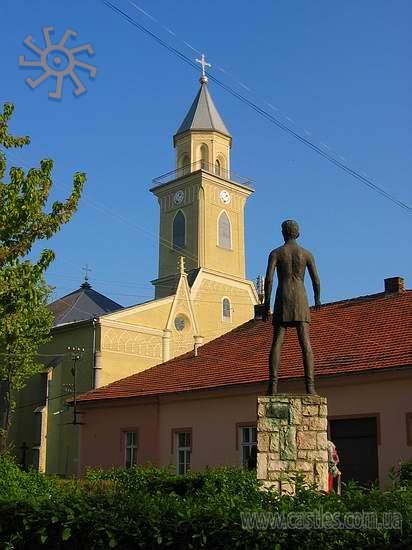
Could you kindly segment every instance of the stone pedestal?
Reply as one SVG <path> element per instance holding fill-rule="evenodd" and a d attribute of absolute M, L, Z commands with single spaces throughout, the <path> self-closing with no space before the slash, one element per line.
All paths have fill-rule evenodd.
<path fill-rule="evenodd" d="M 328 487 L 327 419 L 327 401 L 325 397 L 306 395 L 278 394 L 273 396 L 258 397 L 257 426 L 257 477 L 263 482 L 263 486 L 280 492 L 291 494 L 295 493 L 295 480 L 297 475 L 302 476 L 307 484 L 314 484 L 318 490 L 327 491 Z"/>

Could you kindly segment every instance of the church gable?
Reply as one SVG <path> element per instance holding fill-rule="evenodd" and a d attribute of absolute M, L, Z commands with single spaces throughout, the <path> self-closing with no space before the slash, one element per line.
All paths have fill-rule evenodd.
<path fill-rule="evenodd" d="M 199 322 L 200 332 L 206 343 L 254 317 L 254 305 L 258 302 L 255 289 L 250 281 L 236 281 L 229 278 L 210 273 L 202 269 L 191 290 L 195 313 Z"/>
<path fill-rule="evenodd" d="M 145 303 L 132 306 L 114 314 L 104 316 L 104 320 L 107 321 L 119 323 L 127 323 L 136 327 L 138 326 L 157 329 L 165 329 L 173 302 L 173 296 L 169 296 L 165 298 L 153 300 Z"/>
<path fill-rule="evenodd" d="M 191 300 L 190 289 L 188 282 L 187 276 L 184 270 L 184 259 L 180 258 L 180 278 L 167 324 L 167 329 L 171 334 L 171 356 L 175 356 L 180 355 L 194 348 L 196 337 L 200 336 L 198 323 L 194 308 Z"/>

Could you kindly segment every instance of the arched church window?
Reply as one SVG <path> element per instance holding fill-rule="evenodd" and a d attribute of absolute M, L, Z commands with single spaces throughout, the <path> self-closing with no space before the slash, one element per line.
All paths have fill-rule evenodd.
<path fill-rule="evenodd" d="M 173 221 L 172 234 L 172 238 L 173 248 L 182 248 L 185 246 L 186 236 L 186 220 L 185 216 L 180 209 L 176 214 Z"/>
<path fill-rule="evenodd" d="M 217 176 L 221 176 L 221 163 L 219 159 L 217 159 L 215 165 L 215 173 Z"/>
<path fill-rule="evenodd" d="M 200 147 L 200 161 L 201 167 L 202 169 L 206 169 L 208 168 L 209 154 L 208 148 L 206 144 L 202 144 Z"/>
<path fill-rule="evenodd" d="M 222 316 L 224 321 L 230 321 L 231 317 L 231 306 L 230 301 L 228 298 L 224 298 L 222 302 Z"/>
<path fill-rule="evenodd" d="M 219 218 L 218 225 L 218 245 L 223 248 L 231 249 L 231 226 L 229 218 L 226 212 L 222 212 Z"/>

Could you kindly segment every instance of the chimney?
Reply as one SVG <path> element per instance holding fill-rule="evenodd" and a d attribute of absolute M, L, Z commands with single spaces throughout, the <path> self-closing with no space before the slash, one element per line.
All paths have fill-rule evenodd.
<path fill-rule="evenodd" d="M 263 319 L 263 315 L 265 308 L 264 304 L 258 304 L 254 306 L 254 319 L 257 320 L 261 320 Z"/>
<path fill-rule="evenodd" d="M 392 278 L 388 278 L 384 279 L 384 290 L 385 294 L 391 294 L 400 293 L 404 291 L 404 279 L 401 277 L 390 277 Z"/>

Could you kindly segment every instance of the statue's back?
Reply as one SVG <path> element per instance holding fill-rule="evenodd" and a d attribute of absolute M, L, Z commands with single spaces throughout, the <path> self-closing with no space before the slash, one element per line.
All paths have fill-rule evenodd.
<path fill-rule="evenodd" d="M 310 315 L 308 301 L 304 285 L 304 277 L 309 253 L 294 241 L 287 243 L 276 250 L 276 265 L 279 285 L 276 294 L 274 312 L 274 322 L 286 323 L 295 322 L 310 322 Z"/>

